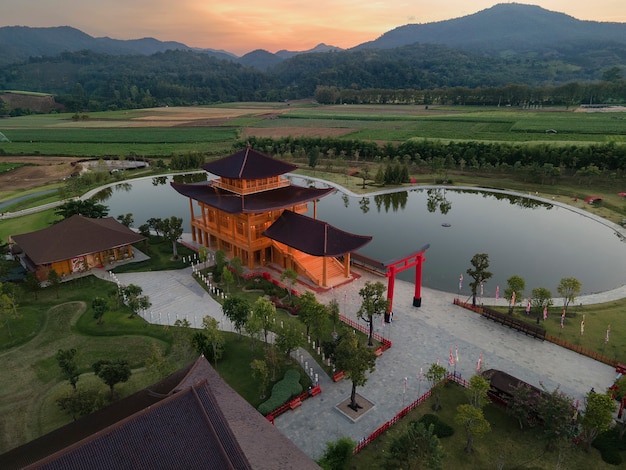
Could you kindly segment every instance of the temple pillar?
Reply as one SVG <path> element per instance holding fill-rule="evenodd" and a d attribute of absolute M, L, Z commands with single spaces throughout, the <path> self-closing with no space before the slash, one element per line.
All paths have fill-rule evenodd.
<path fill-rule="evenodd" d="M 387 275 L 389 279 L 388 283 L 387 292 L 387 298 L 389 302 L 388 309 L 384 316 L 385 323 L 390 323 L 391 319 L 391 315 L 393 310 L 393 298 L 395 283 L 396 270 L 394 266 L 390 266 L 389 270 Z"/>
<path fill-rule="evenodd" d="M 347 279 L 350 275 L 350 253 L 347 253 L 344 257 L 344 275 Z"/>
<path fill-rule="evenodd" d="M 421 307 L 421 294 L 422 272 L 422 267 L 424 259 L 423 255 L 418 255 L 417 263 L 415 267 L 415 289 L 414 293 L 413 306 L 417 307 Z"/>

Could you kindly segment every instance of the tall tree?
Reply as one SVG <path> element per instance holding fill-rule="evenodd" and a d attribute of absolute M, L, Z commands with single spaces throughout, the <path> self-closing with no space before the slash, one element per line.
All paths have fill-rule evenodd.
<path fill-rule="evenodd" d="M 10 319 L 19 317 L 17 301 L 16 289 L 13 284 L 7 283 L 0 283 L 0 314 L 4 319 L 4 323 L 7 328 L 9 336 L 12 337 L 12 331 L 10 325 Z"/>
<path fill-rule="evenodd" d="M 327 307 L 333 326 L 333 332 L 336 337 L 337 330 L 336 327 L 337 323 L 339 323 L 340 319 L 340 310 L 338 301 L 336 299 L 332 299 L 329 303 Z"/>
<path fill-rule="evenodd" d="M 236 277 L 238 286 L 242 285 L 241 284 L 240 282 L 243 276 L 244 270 L 241 258 L 237 256 L 235 256 L 230 260 L 229 265 L 231 271 Z"/>
<path fill-rule="evenodd" d="M 113 400 L 114 394 L 114 386 L 119 383 L 128 381 L 132 373 L 128 361 L 119 359 L 114 361 L 106 360 L 100 360 L 93 364 L 93 369 L 96 375 L 103 380 L 104 383 L 109 386 L 111 395 L 109 399 Z"/>
<path fill-rule="evenodd" d="M 173 259 L 177 260 L 179 256 L 178 254 L 177 245 L 178 241 L 183 233 L 183 229 L 182 225 L 183 219 L 175 216 L 170 216 L 172 217 L 160 220 L 159 227 L 161 232 L 166 240 L 172 243 Z"/>
<path fill-rule="evenodd" d="M 133 318 L 140 310 L 147 310 L 152 305 L 150 301 L 148 296 L 143 295 L 143 289 L 139 286 L 134 284 L 130 284 L 122 288 L 122 294 L 125 302 L 131 311 L 129 318 Z"/>
<path fill-rule="evenodd" d="M 436 363 L 431 364 L 431 365 L 426 373 L 425 377 L 430 384 L 430 389 L 435 399 L 435 403 L 432 409 L 437 410 L 441 409 L 440 396 L 440 390 L 443 385 L 443 381 L 446 375 L 446 368 Z"/>
<path fill-rule="evenodd" d="M 98 406 L 97 390 L 90 390 L 83 389 L 77 390 L 68 391 L 55 400 L 61 410 L 71 415 L 73 420 L 76 421 L 79 417 L 88 415 L 97 410 Z"/>
<path fill-rule="evenodd" d="M 470 286 L 472 293 L 472 302 L 475 307 L 476 304 L 476 297 L 478 288 L 492 277 L 492 273 L 487 270 L 489 266 L 489 261 L 488 254 L 484 253 L 479 253 L 474 255 L 471 260 L 472 268 L 468 268 L 466 272 L 472 279 Z"/>
<path fill-rule="evenodd" d="M 121 214 L 117 216 L 117 220 L 123 225 L 127 227 L 131 227 L 134 223 L 133 213 L 127 213 L 125 214 Z"/>
<path fill-rule="evenodd" d="M 252 370 L 252 374 L 257 383 L 258 382 L 260 399 L 264 399 L 266 389 L 269 383 L 269 370 L 267 365 L 265 361 L 257 359 L 255 359 L 249 364 Z"/>
<path fill-rule="evenodd" d="M 543 309 L 551 306 L 553 302 L 552 298 L 552 294 L 548 288 L 539 287 L 532 289 L 530 301 L 531 301 L 531 306 L 537 314 L 538 322 L 541 315 L 542 315 Z"/>
<path fill-rule="evenodd" d="M 517 275 L 512 275 L 507 281 L 507 286 L 504 290 L 504 297 L 509 301 L 510 305 L 509 313 L 512 313 L 514 306 L 512 302 L 514 296 L 518 299 L 523 298 L 525 287 L 525 280 L 521 276 Z"/>
<path fill-rule="evenodd" d="M 72 348 L 70 349 L 59 349 L 56 354 L 55 357 L 63 375 L 63 378 L 67 380 L 74 390 L 76 392 L 76 385 L 80 376 L 76 360 L 77 349 Z"/>
<path fill-rule="evenodd" d="M 96 320 L 98 324 L 102 324 L 103 320 L 102 319 L 104 314 L 108 308 L 108 303 L 106 299 L 102 297 L 96 296 L 92 301 L 92 305 L 93 315 Z"/>
<path fill-rule="evenodd" d="M 52 287 L 55 291 L 57 299 L 58 297 L 59 299 L 59 288 L 62 281 L 61 277 L 57 272 L 55 269 L 50 269 L 48 272 L 48 285 Z"/>
<path fill-rule="evenodd" d="M 580 292 L 582 287 L 580 282 L 578 279 L 571 277 L 562 278 L 557 288 L 558 293 L 563 297 L 564 305 L 564 309 L 566 313 L 570 303 L 573 303 L 575 299 Z"/>
<path fill-rule="evenodd" d="M 264 297 L 259 297 L 254 303 L 252 307 L 252 314 L 261 320 L 265 343 L 268 343 L 268 333 L 274 324 L 276 316 L 276 307 L 272 302 Z"/>
<path fill-rule="evenodd" d="M 39 280 L 33 272 L 28 271 L 25 278 L 24 283 L 25 288 L 34 295 L 35 300 L 37 300 L 39 292 L 42 288 L 41 284 Z"/>
<path fill-rule="evenodd" d="M 233 273 L 229 268 L 228 266 L 224 266 L 222 270 L 221 277 L 222 282 L 226 285 L 226 290 L 229 295 L 230 293 L 230 285 L 234 283 L 234 277 Z"/>
<path fill-rule="evenodd" d="M 609 429 L 613 422 L 613 414 L 617 408 L 617 404 L 613 398 L 607 394 L 591 391 L 586 395 L 585 402 L 585 406 L 580 423 L 583 430 L 583 439 L 585 443 L 587 452 L 589 451 L 593 442 L 599 434 Z"/>
<path fill-rule="evenodd" d="M 280 277 L 280 279 L 283 283 L 287 278 L 289 280 L 291 289 L 287 289 L 288 291 L 289 297 L 291 300 L 292 296 L 292 291 L 297 281 L 298 275 L 296 271 L 290 268 L 286 268 L 282 273 Z"/>
<path fill-rule="evenodd" d="M 376 355 L 372 349 L 362 344 L 357 335 L 352 329 L 349 329 L 341 339 L 335 351 L 335 362 L 337 369 L 343 371 L 346 377 L 352 381 L 352 387 L 350 399 L 350 408 L 356 411 L 361 407 L 356 400 L 356 386 L 364 386 L 367 381 L 367 372 L 373 372 L 375 368 Z"/>
<path fill-rule="evenodd" d="M 206 268 L 206 262 L 208 261 L 210 254 L 210 252 L 208 248 L 204 246 L 200 246 L 198 249 L 198 254 L 199 260 L 203 263 L 205 270 Z"/>
<path fill-rule="evenodd" d="M 108 216 L 109 208 L 91 199 L 83 200 L 77 199 L 73 199 L 59 206 L 55 209 L 55 213 L 65 219 L 78 214 L 90 218 L 103 218 Z"/>
<path fill-rule="evenodd" d="M 277 333 L 275 341 L 276 347 L 284 353 L 287 358 L 290 358 L 291 351 L 292 352 L 303 344 L 302 332 L 292 323 L 288 323 Z"/>
<path fill-rule="evenodd" d="M 457 414 L 455 417 L 455 423 L 465 428 L 467 438 L 465 450 L 468 454 L 473 452 L 473 442 L 475 437 L 479 437 L 491 431 L 491 425 L 485 418 L 482 409 L 468 404 L 462 404 L 457 407 Z"/>
<path fill-rule="evenodd" d="M 529 427 L 533 427 L 536 425 L 537 409 L 537 405 L 540 398 L 536 389 L 532 388 L 527 383 L 521 383 L 516 386 L 512 387 L 511 396 L 507 404 L 507 412 L 517 420 L 520 428 Z"/>
<path fill-rule="evenodd" d="M 319 346 L 321 342 L 321 338 L 324 337 L 330 328 L 330 319 L 328 310 L 327 306 L 321 303 L 317 303 L 315 307 L 315 313 L 313 316 L 311 324 L 311 332 L 317 346 Z"/>
<path fill-rule="evenodd" d="M 550 393 L 546 390 L 539 397 L 536 409 L 543 427 L 543 436 L 545 440 L 547 449 L 552 450 L 558 448 L 560 443 L 573 437 L 572 417 L 574 412 L 574 399 L 561 392 L 557 387 L 554 391 Z"/>
<path fill-rule="evenodd" d="M 372 346 L 373 328 L 373 320 L 375 316 L 384 315 L 389 308 L 390 302 L 384 295 L 386 288 L 380 281 L 373 283 L 366 281 L 364 287 L 359 290 L 359 294 L 362 299 L 362 303 L 357 313 L 358 317 L 365 320 L 369 325 L 368 346 Z"/>
<path fill-rule="evenodd" d="M 334 442 L 326 442 L 326 447 L 323 455 L 317 462 L 323 470 L 341 470 L 349 468 L 348 465 L 353 454 L 353 451 L 357 444 L 351 439 L 347 437 L 343 437 Z"/>
<path fill-rule="evenodd" d="M 298 312 L 298 318 L 306 326 L 306 335 L 310 336 L 310 328 L 314 321 L 316 315 L 318 315 L 320 311 L 318 307 L 320 305 L 315 296 L 311 291 L 306 291 L 299 297 L 298 302 L 299 309 Z"/>
<path fill-rule="evenodd" d="M 468 391 L 469 396 L 471 405 L 477 408 L 483 408 L 489 401 L 488 396 L 488 392 L 490 387 L 490 383 L 483 376 L 479 375 L 475 375 L 470 378 L 470 385 Z"/>
<path fill-rule="evenodd" d="M 245 331 L 251 339 L 250 343 L 252 351 L 255 351 L 256 343 L 259 341 L 261 332 L 263 331 L 263 320 L 253 313 L 251 313 L 246 322 L 244 327 Z"/>
<path fill-rule="evenodd" d="M 248 301 L 242 297 L 232 296 L 225 300 L 222 306 L 223 313 L 233 324 L 236 331 L 241 335 L 241 330 L 245 325 L 252 307 Z"/>
<path fill-rule="evenodd" d="M 427 428 L 423 422 L 413 421 L 400 433 L 393 437 L 391 443 L 386 460 L 387 468 L 400 468 L 407 469 L 418 468 L 441 469 L 444 456 L 444 451 L 439 439 L 434 432 L 434 424 L 430 424 Z"/>
<path fill-rule="evenodd" d="M 210 316 L 205 316 L 202 321 L 203 331 L 208 343 L 211 347 L 211 354 L 215 367 L 217 367 L 217 362 L 222 356 L 224 349 L 224 335 L 219 329 L 219 322 L 214 318 Z"/>

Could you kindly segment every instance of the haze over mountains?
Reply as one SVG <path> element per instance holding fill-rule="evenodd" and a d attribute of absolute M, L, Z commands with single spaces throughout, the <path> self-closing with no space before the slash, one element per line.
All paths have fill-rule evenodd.
<path fill-rule="evenodd" d="M 585 100 L 626 104 L 626 23 L 606 23 L 580 20 L 535 6 L 503 3 L 469 16 L 428 24 L 410 24 L 393 29 L 376 39 L 345 50 L 322 44 L 309 51 L 251 51 L 240 58 L 226 51 L 195 48 L 178 42 L 164 42 L 149 38 L 130 40 L 95 38 L 69 26 L 52 28 L 0 27 L 0 90 L 21 90 L 55 95 L 56 102 L 71 110 L 92 110 L 204 104 L 239 101 L 278 101 L 313 98 L 324 103 L 450 103 L 497 104 L 544 103 L 548 105 L 574 105 Z"/>
<path fill-rule="evenodd" d="M 395 28 L 376 39 L 353 47 L 347 51 L 371 49 L 389 49 L 415 44 L 436 44 L 489 55 L 499 55 L 532 51 L 541 54 L 576 49 L 578 45 L 610 47 L 626 46 L 626 24 L 578 20 L 565 14 L 546 10 L 537 6 L 512 3 L 499 4 L 471 15 L 443 21 L 424 24 L 409 24 Z M 273 53 L 263 50 L 256 50 L 239 57 L 227 51 L 212 49 L 201 49 L 177 42 L 165 42 L 152 38 L 129 40 L 118 40 L 107 37 L 95 38 L 69 26 L 42 28 L 33 28 L 22 26 L 9 26 L 0 28 L 0 66 L 25 60 L 30 57 L 53 56 L 63 52 L 86 50 L 113 55 L 148 55 L 169 50 L 185 50 L 205 53 L 214 57 L 264 69 L 303 53 L 334 52 L 343 50 L 330 45 L 321 44 L 308 51 L 293 51 L 283 50 Z"/>

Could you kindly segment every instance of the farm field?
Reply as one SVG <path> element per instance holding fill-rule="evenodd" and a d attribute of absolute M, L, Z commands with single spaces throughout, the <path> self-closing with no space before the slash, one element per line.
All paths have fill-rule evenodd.
<path fill-rule="evenodd" d="M 478 140 L 519 143 L 560 145 L 623 142 L 625 113 L 578 113 L 565 110 L 519 111 L 477 108 L 434 108 L 426 110 L 408 106 L 328 106 L 243 103 L 199 108 L 169 108 L 90 114 L 87 118 L 74 121 L 71 115 L 30 116 L 0 120 L 0 131 L 13 141 L 0 143 L 0 202 L 6 187 L 1 170 L 16 162 L 25 166 L 7 173 L 50 170 L 35 182 L 29 177 L 19 176 L 15 181 L 14 195 L 20 190 L 19 185 L 28 183 L 31 191 L 63 176 L 69 164 L 80 157 L 139 156 L 165 158 L 177 153 L 198 152 L 214 157 L 226 155 L 235 140 L 251 136 L 275 137 L 302 136 L 374 140 L 382 144 L 399 142 L 407 139 Z M 52 213 L 48 213 L 0 221 L 0 233 L 5 230 L 29 231 L 47 226 L 53 218 Z M 617 355 L 624 340 L 617 337 L 618 318 L 625 302 L 623 300 L 585 313 L 613 319 L 616 335 L 606 353 Z M 467 184 L 490 186 L 508 185 L 509 181 L 483 179 L 471 174 Z M 539 191 L 553 191 L 556 196 L 569 197 L 572 188 L 544 186 Z M 458 466 L 464 463 L 460 440 L 452 450 Z M 374 445 L 372 463 L 383 465 L 378 459 L 382 448 Z M 614 192 L 613 199 L 604 201 L 617 207 L 624 202 Z M 328 179 L 348 180 L 344 173 L 329 174 Z M 303 174 L 312 171 L 315 176 L 325 177 L 323 171 L 303 168 Z M 354 177 L 354 191 L 361 187 L 360 179 Z M 463 176 L 455 177 L 455 184 L 463 184 Z M 432 180 L 430 173 L 418 181 Z M 368 463 L 357 468 L 375 468 Z M 530 185 L 515 190 L 532 190 Z M 557 133 L 545 133 L 546 129 L 555 129 Z M 488 449 L 481 449 L 485 457 Z M 597 190 L 594 186 L 584 191 Z M 590 210 L 595 213 L 603 208 Z M 528 448 L 533 449 L 533 440 Z"/>
<path fill-rule="evenodd" d="M 116 111 L 85 114 L 78 117 L 72 114 L 33 115 L 0 120 L 0 131 L 11 141 L 0 143 L 0 152 L 5 155 L 35 155 L 92 157 L 133 155 L 149 157 L 166 157 L 176 153 L 226 151 L 233 140 L 250 136 L 273 137 L 303 136 L 318 137 L 335 137 L 383 142 L 399 142 L 413 138 L 450 141 L 467 140 L 520 143 L 537 143 L 554 145 L 623 142 L 626 135 L 626 113 L 618 112 L 589 113 L 563 109 L 529 110 L 505 108 L 450 107 L 396 106 L 318 105 L 296 103 L 292 106 L 284 103 L 235 103 L 228 106 L 185 108 L 156 108 L 145 110 Z"/>

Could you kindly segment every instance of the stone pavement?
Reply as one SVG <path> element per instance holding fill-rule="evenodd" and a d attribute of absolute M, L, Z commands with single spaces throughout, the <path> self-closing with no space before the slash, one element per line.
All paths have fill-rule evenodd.
<path fill-rule="evenodd" d="M 316 459 L 323 453 L 326 442 L 347 436 L 356 441 L 368 435 L 427 390 L 427 380 L 419 381 L 420 371 L 425 372 L 436 361 L 468 379 L 474 374 L 479 356 L 483 355 L 482 369 L 497 368 L 537 386 L 543 385 L 550 391 L 557 388 L 580 401 L 590 389 L 603 390 L 613 382 L 616 373 L 613 368 L 548 342 L 542 342 L 498 324 L 453 304 L 454 294 L 422 288 L 422 304 L 420 308 L 413 307 L 414 284 L 396 280 L 394 296 L 394 318 L 391 324 L 375 323 L 375 331 L 393 342 L 393 346 L 377 359 L 375 372 L 370 374 L 366 385 L 357 389 L 359 394 L 375 405 L 355 422 L 338 412 L 334 407 L 350 395 L 351 382 L 346 379 L 334 384 L 303 350 L 296 351 L 295 357 L 304 361 L 318 373 L 323 393 L 277 418 L 274 424 L 308 455 Z M 129 273 L 116 275 L 120 284 L 139 284 L 154 306 L 143 316 L 152 323 L 171 324 L 177 319 L 187 318 L 193 327 L 200 327 L 202 318 L 209 314 L 221 322 L 221 329 L 232 331 L 232 326 L 217 303 L 191 277 L 191 267 L 177 271 Z M 361 277 L 346 285 L 316 295 L 320 302 L 327 303 L 335 297 L 343 314 L 355 320 L 360 303 L 358 292 L 368 280 L 386 282 L 383 278 L 359 271 Z M 576 303 L 592 303 L 625 297 L 623 288 L 613 291 L 577 299 Z M 458 347 L 459 362 L 452 368 L 448 362 L 451 348 L 455 359 Z M 99 276 L 115 282 L 109 271 L 100 270 Z M 484 304 L 494 304 L 496 299 L 483 299 Z M 403 389 L 405 376 L 407 381 L 406 394 Z"/>

